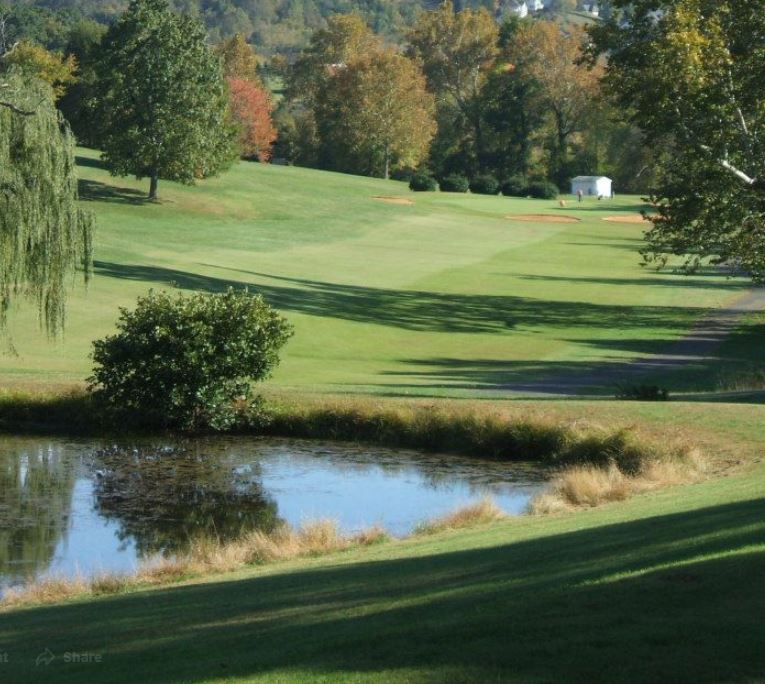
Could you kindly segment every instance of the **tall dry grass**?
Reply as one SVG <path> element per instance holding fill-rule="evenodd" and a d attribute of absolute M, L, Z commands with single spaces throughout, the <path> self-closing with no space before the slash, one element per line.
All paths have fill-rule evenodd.
<path fill-rule="evenodd" d="M 442 516 L 421 523 L 415 527 L 413 535 L 425 535 L 450 530 L 461 529 L 504 519 L 508 517 L 506 513 L 496 505 L 492 498 L 486 497 L 474 503 L 466 505 Z"/>
<path fill-rule="evenodd" d="M 335 521 L 325 519 L 307 522 L 296 529 L 286 524 L 269 533 L 254 531 L 237 540 L 224 543 L 211 539 L 196 540 L 185 554 L 169 557 L 157 556 L 146 561 L 133 573 L 98 573 L 87 579 L 79 575 L 71 578 L 49 577 L 30 582 L 21 587 L 8 590 L 0 603 L 0 609 L 59 602 L 75 598 L 122 593 L 146 587 L 170 584 L 198 576 L 230 572 L 249 565 L 273 563 L 303 557 L 313 557 L 354 548 L 366 547 L 391 541 L 392 537 L 378 524 L 349 535 L 342 534 Z M 489 499 L 484 499 L 460 508 L 447 515 L 422 524 L 413 534 L 420 534 L 467 527 L 504 518 L 505 514 Z"/>
<path fill-rule="evenodd" d="M 647 459 L 626 473 L 614 461 L 606 465 L 576 465 L 563 469 L 552 482 L 548 489 L 533 499 L 528 509 L 531 513 L 537 515 L 556 513 L 583 507 L 593 507 L 605 503 L 624 500 L 634 495 L 648 491 L 697 481 L 704 477 L 707 470 L 707 461 L 697 449 L 688 447 L 684 449 L 678 447 L 671 457 Z"/>
<path fill-rule="evenodd" d="M 79 575 L 71 578 L 47 577 L 28 583 L 22 587 L 9 589 L 0 603 L 0 608 L 10 608 L 33 604 L 53 603 L 77 597 L 117 594 L 144 587 L 168 584 L 196 576 L 229 572 L 248 565 L 269 563 L 302 557 L 317 556 L 348 549 L 374 545 L 391 539 L 387 532 L 379 526 L 370 527 L 351 535 L 342 534 L 336 522 L 331 520 L 318 520 L 305 523 L 296 529 L 286 524 L 269 533 L 254 531 L 237 540 L 224 543 L 211 539 L 195 540 L 185 554 L 168 557 L 157 556 L 146 561 L 133 573 L 98 573 L 87 579 Z"/>

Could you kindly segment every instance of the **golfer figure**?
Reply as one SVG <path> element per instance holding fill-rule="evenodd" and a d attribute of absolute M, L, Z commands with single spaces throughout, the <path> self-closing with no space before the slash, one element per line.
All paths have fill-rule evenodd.
<path fill-rule="evenodd" d="M 577 189 L 577 194 L 578 202 L 582 203 L 583 194 L 581 189 L 579 189 L 578 191 Z"/>

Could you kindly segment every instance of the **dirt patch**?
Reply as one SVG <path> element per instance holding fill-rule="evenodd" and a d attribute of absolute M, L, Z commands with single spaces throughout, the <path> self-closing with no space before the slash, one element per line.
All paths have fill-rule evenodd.
<path fill-rule="evenodd" d="M 605 217 L 601 220 L 617 223 L 632 224 L 642 224 L 645 220 L 642 215 L 637 214 L 635 215 L 620 215 Z"/>
<path fill-rule="evenodd" d="M 576 217 L 564 215 L 540 214 L 520 214 L 516 215 L 508 215 L 504 217 L 507 219 L 521 221 L 544 223 L 577 223 L 581 221 L 581 219 Z"/>
<path fill-rule="evenodd" d="M 397 205 L 405 206 L 409 206 L 414 205 L 414 201 L 406 198 L 390 196 L 374 196 L 373 199 L 390 204 Z"/>

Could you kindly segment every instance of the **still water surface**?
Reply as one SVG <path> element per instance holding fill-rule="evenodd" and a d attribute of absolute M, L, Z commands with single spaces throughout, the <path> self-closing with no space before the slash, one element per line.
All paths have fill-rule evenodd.
<path fill-rule="evenodd" d="M 214 536 L 226 541 L 255 528 L 270 530 L 283 520 L 295 526 L 308 519 L 334 518 L 346 533 L 374 524 L 380 524 L 394 535 L 405 535 L 420 521 L 442 514 L 487 494 L 509 513 L 520 513 L 543 484 L 542 472 L 528 466 L 347 444 L 251 438 L 213 438 L 168 444 L 110 444 L 105 442 L 0 437 L 0 590 L 35 576 L 133 570 L 145 556 L 179 551 L 196 536 Z"/>

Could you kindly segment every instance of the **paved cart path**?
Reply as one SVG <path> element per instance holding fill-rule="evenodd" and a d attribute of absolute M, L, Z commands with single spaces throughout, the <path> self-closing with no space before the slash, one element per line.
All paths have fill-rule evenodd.
<path fill-rule="evenodd" d="M 677 370 L 687 364 L 713 358 L 715 352 L 748 314 L 765 310 L 765 288 L 756 288 L 742 295 L 726 306 L 711 312 L 699 320 L 685 336 L 670 344 L 662 353 L 622 362 L 602 364 L 579 374 L 549 375 L 530 382 L 520 383 L 510 383 L 503 386 L 503 390 L 526 395 L 571 396 L 592 394 L 593 390 L 605 388 L 613 389 L 618 384 L 634 384 L 647 376 L 657 376 Z"/>

